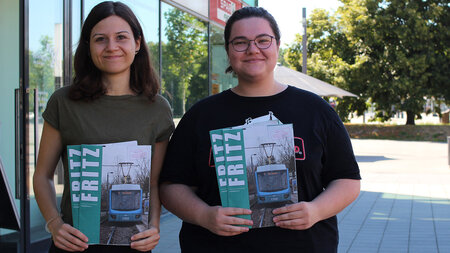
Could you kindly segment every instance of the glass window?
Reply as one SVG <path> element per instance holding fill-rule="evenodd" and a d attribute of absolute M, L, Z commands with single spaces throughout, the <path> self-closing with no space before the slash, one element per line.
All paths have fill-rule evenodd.
<path fill-rule="evenodd" d="M 45 222 L 40 212 L 34 197 L 33 184 L 32 177 L 34 173 L 41 133 L 44 121 L 42 115 L 48 100 L 55 90 L 59 88 L 63 85 L 63 2 L 58 0 L 29 0 L 29 21 L 28 26 L 29 46 L 28 57 L 29 79 L 28 88 L 30 89 L 28 115 L 28 130 L 29 138 L 24 142 L 28 145 L 29 155 L 29 161 L 28 165 L 29 171 L 28 179 L 30 183 L 30 227 L 34 231 L 31 235 L 31 242 L 38 241 L 49 236 L 43 229 L 43 225 Z M 61 167 L 58 166 L 54 178 L 56 193 L 61 195 L 63 187 L 63 179 Z"/>
<path fill-rule="evenodd" d="M 15 138 L 16 134 L 15 127 L 15 89 L 19 89 L 19 69 L 20 63 L 19 51 L 20 37 L 19 30 L 20 12 L 19 1 L 10 1 L 0 0 L 0 33 L 4 35 L 4 39 L 0 40 L 0 78 L 1 76 L 0 88 L 0 162 L 3 167 L 13 200 L 16 194 L 15 165 Z M 10 236 L 18 233 L 18 231 L 0 228 L 0 248 L 2 252 L 8 251 L 8 246 L 14 243 L 19 244 L 19 236 Z M 18 213 L 20 209 L 20 202 L 17 198 L 13 202 Z M 2 207 L 4 211 L 8 204 L 9 199 L 3 199 Z M 15 217 L 2 217 L 1 220 L 7 220 L 12 222 Z M 8 242 L 8 236 L 10 241 Z"/>
<path fill-rule="evenodd" d="M 72 0 L 72 18 L 71 22 L 72 36 L 72 60 L 74 55 L 74 54 L 79 42 L 79 38 L 81 30 L 81 19 L 82 21 L 81 12 L 81 1 L 83 0 Z"/>
<path fill-rule="evenodd" d="M 139 191 L 127 190 L 129 191 L 111 191 L 111 208 L 112 210 L 121 211 L 131 211 L 138 210 L 140 207 L 141 192 Z"/>
<path fill-rule="evenodd" d="M 260 192 L 275 192 L 287 189 L 288 188 L 287 177 L 287 170 L 283 171 L 273 171 L 257 172 L 257 177 L 259 189 Z"/>
<path fill-rule="evenodd" d="M 45 109 L 48 100 L 53 92 L 62 86 L 63 76 L 63 2 L 56 0 L 46 0 L 45 2 L 36 0 L 31 0 L 29 3 L 29 87 L 31 91 L 29 107 L 29 134 L 30 138 L 29 143 L 29 149 L 31 154 L 29 168 L 31 178 L 34 172 L 37 148 L 42 130 L 43 122 L 42 114 Z M 62 177 L 55 174 L 55 184 L 57 193 L 62 193 Z M 34 194 L 32 185 L 30 185 L 30 193 L 33 197 Z M 48 13 L 48 15 L 42 15 L 42 13 Z"/>
<path fill-rule="evenodd" d="M 180 117 L 195 103 L 209 94 L 208 90 L 208 41 L 207 24 L 199 19 L 181 10 L 166 4 L 162 4 L 162 93 L 169 101 L 173 109 L 174 117 Z"/>
<path fill-rule="evenodd" d="M 185 7 L 198 13 L 204 16 L 204 17 L 208 17 L 208 1 L 210 0 L 198 0 L 194 1 L 190 0 L 172 0 L 172 1 L 177 3 L 184 7 Z"/>
<path fill-rule="evenodd" d="M 258 1 L 255 0 L 244 0 L 244 2 L 251 6 L 255 6 L 256 2 Z"/>
<path fill-rule="evenodd" d="M 211 42 L 211 62 L 212 66 L 211 79 L 211 93 L 216 94 L 222 91 L 236 86 L 238 82 L 237 79 L 234 75 L 229 73 L 227 75 L 225 72 L 229 65 L 228 59 L 226 51 L 224 47 L 223 29 L 215 26 L 211 26 L 210 40 Z"/>

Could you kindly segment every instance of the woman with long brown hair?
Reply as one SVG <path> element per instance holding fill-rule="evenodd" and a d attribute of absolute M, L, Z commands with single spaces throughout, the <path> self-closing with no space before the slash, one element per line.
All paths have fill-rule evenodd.
<path fill-rule="evenodd" d="M 46 226 L 52 235 L 53 243 L 50 252 L 80 251 L 87 250 L 93 252 L 134 250 L 145 251 L 153 249 L 159 241 L 159 223 L 161 206 L 158 191 L 158 178 L 169 138 L 174 128 L 170 106 L 166 100 L 158 94 L 159 88 L 159 80 L 151 64 L 149 51 L 146 45 L 142 29 L 136 17 L 128 6 L 122 3 L 108 1 L 96 5 L 88 15 L 82 28 L 80 40 L 74 57 L 75 76 L 72 85 L 61 88 L 52 95 L 43 114 L 44 124 L 37 164 L 34 176 L 34 189 L 37 202 L 46 221 Z M 67 149 L 68 145 L 113 143 L 136 140 L 139 145 L 152 145 L 149 229 L 131 236 L 131 248 L 119 247 L 87 246 L 89 238 L 72 226 L 72 218 L 69 185 Z M 60 157 L 64 166 L 64 190 L 61 202 L 61 214 L 58 210 L 53 182 L 54 172 Z"/>

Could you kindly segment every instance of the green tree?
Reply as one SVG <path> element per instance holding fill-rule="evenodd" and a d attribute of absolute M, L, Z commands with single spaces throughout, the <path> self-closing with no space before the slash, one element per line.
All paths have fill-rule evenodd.
<path fill-rule="evenodd" d="M 336 16 L 332 16 L 326 11 L 322 9 L 314 9 L 307 22 L 307 62 L 308 74 L 314 77 L 359 95 L 360 99 L 348 97 L 337 99 L 337 103 L 336 110 L 343 121 L 346 121 L 349 113 L 356 111 L 360 116 L 366 108 L 364 93 L 354 75 L 354 70 L 364 61 L 364 57 L 362 57 L 356 53 L 356 46 L 347 38 L 346 31 Z M 284 56 L 289 65 L 299 71 L 303 69 L 302 62 L 302 36 L 297 35 L 295 41 L 288 49 Z"/>
<path fill-rule="evenodd" d="M 448 70 L 449 58 L 449 39 L 448 22 L 449 8 L 448 1 L 442 0 L 366 0 L 362 1 L 348 0 L 342 0 L 344 6 L 341 11 L 342 17 L 345 21 L 349 31 L 348 35 L 361 53 L 367 55 L 367 59 L 358 70 L 362 86 L 375 104 L 378 111 L 385 119 L 390 117 L 397 111 L 406 111 L 407 115 L 406 124 L 415 124 L 415 116 L 422 112 L 425 101 L 424 97 L 439 97 L 448 100 L 449 86 Z"/>
<path fill-rule="evenodd" d="M 47 36 L 43 36 L 40 40 L 40 48 L 35 52 L 29 51 L 29 87 L 33 89 L 37 88 L 40 94 L 39 101 L 39 110 L 42 111 L 45 105 L 50 94 L 52 94 L 55 89 L 54 62 L 54 55 L 53 51 L 54 49 L 51 38 Z M 31 102 L 29 107 L 33 106 Z"/>
<path fill-rule="evenodd" d="M 186 111 L 187 105 L 190 106 L 201 98 L 208 95 L 208 81 L 207 72 L 208 74 L 207 61 L 208 54 L 207 45 L 207 28 L 204 22 L 201 21 L 193 16 L 178 9 L 174 8 L 164 14 L 167 24 L 165 30 L 165 34 L 168 42 L 162 46 L 163 56 L 163 88 L 168 94 L 169 100 L 172 99 L 172 106 L 174 110 L 174 115 L 179 116 L 183 115 Z"/>
<path fill-rule="evenodd" d="M 285 58 L 284 57 L 285 53 L 286 54 L 288 50 L 287 48 L 282 48 L 280 47 L 279 53 L 278 60 L 277 60 L 280 65 L 285 66 L 289 66 L 289 64 L 287 63 Z"/>
<path fill-rule="evenodd" d="M 149 42 L 147 43 L 149 50 L 150 54 L 151 62 L 154 68 L 157 73 L 159 72 L 159 43 L 157 42 Z"/>
<path fill-rule="evenodd" d="M 397 111 L 407 111 L 407 124 L 414 124 L 415 116 L 422 112 L 426 97 L 446 101 L 450 99 L 449 72 L 450 56 L 449 52 L 450 38 L 449 34 L 450 14 L 448 0 L 340 0 L 343 4 L 333 16 L 322 10 L 314 10 L 308 22 L 308 74 L 359 95 L 360 99 L 350 98 L 338 99 L 337 111 L 344 120 L 349 111 L 357 111 L 360 115 L 366 107 L 366 101 L 373 102 L 379 116 L 384 120 L 388 119 Z M 298 36 L 296 42 L 289 49 L 285 58 L 291 67 L 301 70 L 301 36 Z"/>

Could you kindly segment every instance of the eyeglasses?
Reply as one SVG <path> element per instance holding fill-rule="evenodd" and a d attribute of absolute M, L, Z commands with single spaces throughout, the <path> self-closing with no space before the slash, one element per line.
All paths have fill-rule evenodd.
<path fill-rule="evenodd" d="M 242 52 L 248 50 L 251 41 L 254 41 L 256 47 L 260 49 L 266 49 L 270 47 L 272 43 L 273 36 L 263 34 L 265 35 L 260 35 L 255 38 L 254 40 L 250 40 L 244 37 L 238 37 L 229 42 L 228 44 L 231 44 L 234 50 L 238 52 Z"/>

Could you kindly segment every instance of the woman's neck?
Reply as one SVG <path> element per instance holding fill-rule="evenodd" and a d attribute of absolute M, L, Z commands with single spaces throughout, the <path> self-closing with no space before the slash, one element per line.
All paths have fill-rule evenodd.
<path fill-rule="evenodd" d="M 135 91 L 134 93 L 130 88 L 130 75 L 128 72 L 127 74 L 115 75 L 110 75 L 104 74 L 102 78 L 103 84 L 105 85 L 106 89 L 106 95 L 114 96 L 127 95 L 135 95 Z"/>
<path fill-rule="evenodd" d="M 267 79 L 269 80 L 254 81 L 240 80 L 237 86 L 231 89 L 233 92 L 241 96 L 251 97 L 268 96 L 274 95 L 279 93 L 286 89 L 287 85 L 279 83 L 273 79 Z"/>

